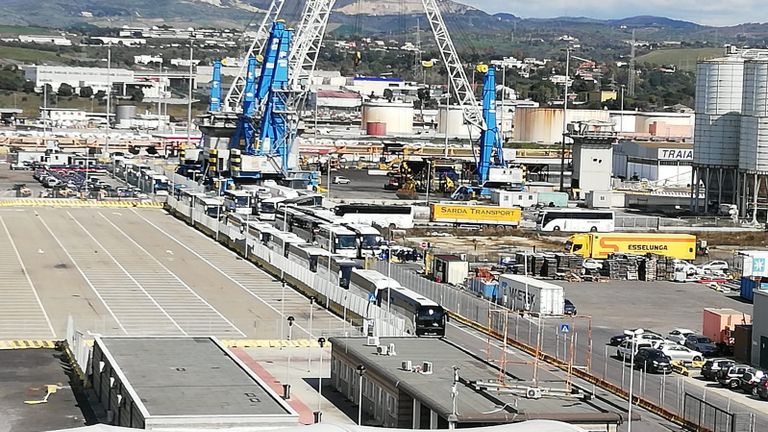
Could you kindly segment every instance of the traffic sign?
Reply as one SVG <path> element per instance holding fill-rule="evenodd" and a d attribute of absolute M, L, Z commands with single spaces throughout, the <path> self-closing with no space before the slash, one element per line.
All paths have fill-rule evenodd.
<path fill-rule="evenodd" d="M 368 297 L 368 301 L 370 302 L 374 302 L 376 301 L 376 297 L 374 293 L 369 293 Z"/>
<path fill-rule="evenodd" d="M 561 323 L 559 329 L 560 332 L 563 333 L 569 333 L 570 331 L 570 325 L 565 323 Z"/>

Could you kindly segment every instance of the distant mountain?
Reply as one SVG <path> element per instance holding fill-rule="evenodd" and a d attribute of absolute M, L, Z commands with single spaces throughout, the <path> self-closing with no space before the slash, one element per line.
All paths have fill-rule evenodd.
<path fill-rule="evenodd" d="M 645 27 L 663 27 L 677 29 L 689 29 L 694 30 L 704 28 L 704 26 L 691 22 L 655 16 L 636 16 L 620 19 L 608 20 L 608 22 L 614 25 L 624 25 L 630 27 L 636 27 L 640 26 Z"/>

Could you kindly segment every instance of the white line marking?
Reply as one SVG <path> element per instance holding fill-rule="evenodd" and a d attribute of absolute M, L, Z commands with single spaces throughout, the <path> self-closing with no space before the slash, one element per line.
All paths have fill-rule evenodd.
<path fill-rule="evenodd" d="M 80 224 L 68 210 L 67 215 L 81 228 L 83 232 L 95 242 L 106 254 L 125 274 L 150 300 L 176 327 L 180 331 L 186 336 L 190 336 L 188 334 L 168 313 L 146 290 L 119 262 L 85 227 Z"/>
<path fill-rule="evenodd" d="M 264 304 L 275 312 L 281 317 L 286 318 L 279 310 L 251 291 L 245 286 L 224 272 L 211 262 L 186 245 L 181 242 L 158 226 L 138 213 L 135 209 L 131 209 L 136 215 L 175 242 L 206 263 L 222 275 L 241 288 L 246 292 Z M 295 322 L 294 326 L 295 326 L 308 334 L 311 339 L 315 336 L 309 333 L 310 332 Z M 224 250 L 239 258 L 239 256 L 235 254 L 228 249 L 216 243 L 220 247 Z M 194 232 L 205 237 L 206 236 L 193 228 L 193 232 Z M 259 269 L 253 269 L 256 271 L 262 271 Z"/>
<path fill-rule="evenodd" d="M 38 217 L 39 220 L 69 259 L 98 298 L 123 332 L 123 333 L 128 334 L 128 332 L 107 303 L 100 294 L 88 277 L 61 242 L 37 211 L 34 212 Z"/>
<path fill-rule="evenodd" d="M 0 216 L 0 221 L 12 247 L 26 279 L 43 314 L 53 337 L 56 338 L 56 334 L 49 317 L 43 305 L 36 289 L 25 266 L 18 250 L 4 220 Z"/>
<path fill-rule="evenodd" d="M 247 337 L 248 336 L 237 327 L 214 307 L 199 295 L 172 271 L 165 266 L 156 258 L 120 228 L 105 216 L 101 211 L 97 213 L 103 218 L 127 239 L 148 256 L 167 272 L 184 287 L 198 299 L 207 306 L 243 337 Z"/>

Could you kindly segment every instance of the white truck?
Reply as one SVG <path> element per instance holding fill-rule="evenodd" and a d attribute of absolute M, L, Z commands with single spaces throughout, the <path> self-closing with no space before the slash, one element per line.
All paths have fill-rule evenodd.
<path fill-rule="evenodd" d="M 564 290 L 561 286 L 522 275 L 508 274 L 502 274 L 499 279 L 499 293 L 501 297 L 501 302 L 504 306 L 514 310 L 526 310 L 530 312 L 545 315 L 563 315 L 564 309 Z"/>

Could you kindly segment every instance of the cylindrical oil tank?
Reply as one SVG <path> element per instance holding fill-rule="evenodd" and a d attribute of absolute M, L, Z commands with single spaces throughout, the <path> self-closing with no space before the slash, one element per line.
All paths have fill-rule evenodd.
<path fill-rule="evenodd" d="M 549 144 L 562 142 L 563 136 L 563 109 L 559 108 L 518 107 L 515 112 L 515 121 L 514 140 L 520 142 L 529 142 Z M 605 121 L 610 121 L 610 112 L 603 110 L 585 110 L 569 109 L 567 114 L 569 123 L 594 120 Z"/>
<path fill-rule="evenodd" d="M 740 131 L 739 162 L 739 169 L 751 172 L 768 173 L 768 60 L 751 60 L 744 63 L 743 104 Z"/>
<path fill-rule="evenodd" d="M 368 101 L 363 104 L 362 111 L 362 120 L 361 125 L 364 130 L 369 122 L 379 122 L 385 124 L 387 133 L 392 134 L 413 134 L 413 118 L 414 112 L 413 105 L 409 103 L 399 102 L 375 101 Z"/>
<path fill-rule="evenodd" d="M 695 107 L 696 115 L 694 133 L 694 164 L 701 166 L 737 167 L 739 162 L 739 154 L 744 66 L 744 60 L 739 57 L 729 57 L 699 62 L 697 66 L 696 99 Z"/>
<path fill-rule="evenodd" d="M 120 124 L 122 120 L 128 120 L 136 118 L 136 105 L 118 105 L 116 109 L 116 122 Z"/>
<path fill-rule="evenodd" d="M 449 137 L 458 138 L 470 138 L 478 139 L 481 131 L 479 127 L 466 124 L 463 117 L 463 111 L 460 106 L 447 105 L 442 105 L 438 107 L 437 130 L 438 134 L 444 134 L 447 132 Z"/>
<path fill-rule="evenodd" d="M 387 127 L 386 123 L 382 122 L 375 122 L 371 121 L 366 123 L 366 131 L 367 135 L 372 136 L 385 136 L 387 133 Z"/>

